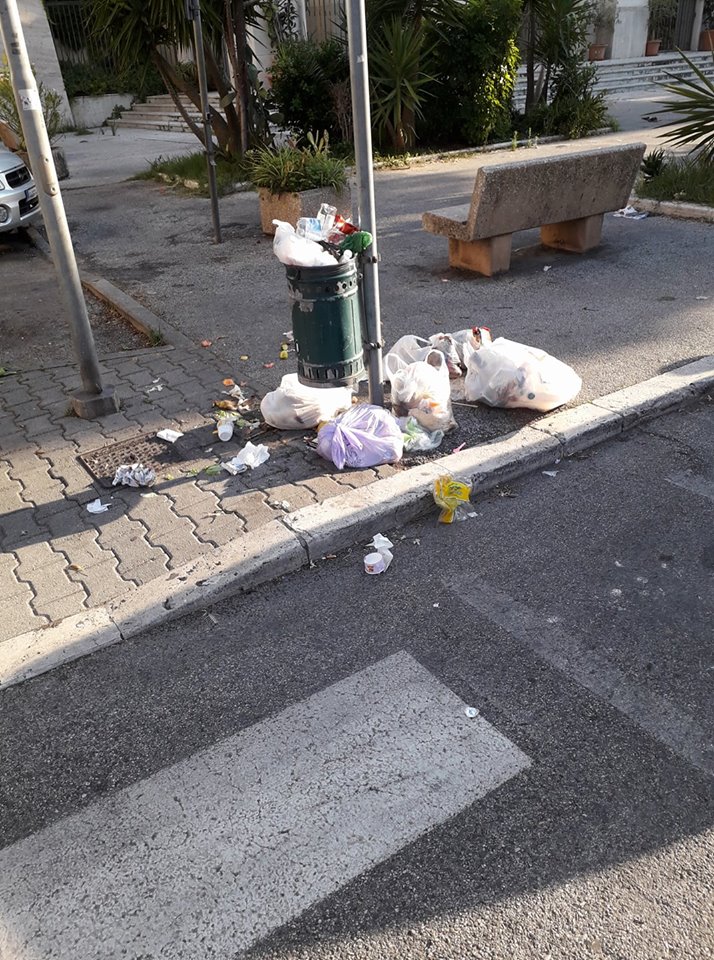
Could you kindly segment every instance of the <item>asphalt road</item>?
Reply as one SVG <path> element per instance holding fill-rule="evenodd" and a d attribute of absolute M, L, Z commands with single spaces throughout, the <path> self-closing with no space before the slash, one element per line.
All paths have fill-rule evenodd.
<path fill-rule="evenodd" d="M 0 958 L 5 959 L 244 957 L 253 960 L 588 960 L 592 958 L 705 960 L 714 956 L 714 769 L 712 700 L 714 596 L 714 409 L 710 398 L 688 411 L 664 417 L 594 451 L 554 465 L 555 477 L 537 474 L 473 499 L 472 516 L 449 527 L 436 524 L 435 514 L 394 533 L 394 562 L 385 575 L 367 578 L 356 550 L 5 691 L 0 700 L 0 837 Z M 60 931 L 44 951 L 40 915 L 46 931 Z M 481 716 L 467 719 L 463 705 L 475 706 Z"/>

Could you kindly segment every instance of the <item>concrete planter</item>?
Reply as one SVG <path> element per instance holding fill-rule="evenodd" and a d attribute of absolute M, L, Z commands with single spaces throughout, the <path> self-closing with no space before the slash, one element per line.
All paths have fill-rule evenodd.
<path fill-rule="evenodd" d="M 65 155 L 63 150 L 56 146 L 52 148 L 52 154 L 57 174 L 58 180 L 62 181 L 69 178 L 70 174 Z M 28 153 L 20 150 L 16 152 L 28 168 L 32 173 L 32 168 L 30 162 Z"/>
<path fill-rule="evenodd" d="M 699 45 L 698 47 L 699 51 L 714 51 L 714 29 L 707 29 L 701 31 L 699 38 Z"/>
<path fill-rule="evenodd" d="M 109 118 L 115 106 L 121 106 L 127 109 L 131 107 L 133 99 L 132 94 L 109 94 L 100 96 L 75 97 L 70 102 L 75 124 L 78 127 L 90 128 L 102 126 L 105 120 Z"/>
<path fill-rule="evenodd" d="M 258 189 L 262 229 L 264 234 L 272 236 L 276 232 L 271 220 L 276 219 L 288 222 L 294 226 L 299 218 L 316 216 L 321 204 L 327 203 L 336 207 L 340 215 L 347 219 L 351 219 L 352 213 L 351 189 L 347 186 L 341 191 L 336 191 L 330 188 L 317 188 L 297 193 L 274 194 L 267 188 Z"/>

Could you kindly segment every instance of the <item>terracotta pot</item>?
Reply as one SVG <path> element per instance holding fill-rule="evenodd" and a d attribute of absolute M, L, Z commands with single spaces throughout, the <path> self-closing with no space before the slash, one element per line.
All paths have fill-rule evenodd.
<path fill-rule="evenodd" d="M 274 194 L 267 188 L 258 189 L 262 230 L 264 234 L 272 236 L 276 232 L 271 220 L 276 219 L 288 222 L 295 226 L 299 218 L 316 216 L 321 204 L 326 203 L 336 207 L 339 214 L 346 219 L 352 219 L 351 191 L 348 185 L 338 192 L 330 188 L 317 188 L 297 193 Z"/>
<path fill-rule="evenodd" d="M 589 47 L 589 61 L 592 62 L 605 60 L 605 55 L 607 47 L 606 44 L 591 43 Z"/>
<path fill-rule="evenodd" d="M 701 32 L 699 38 L 699 45 L 698 47 L 699 51 L 714 51 L 714 29 L 708 29 Z"/>
<path fill-rule="evenodd" d="M 655 56 L 659 54 L 661 43 L 661 39 L 657 39 L 653 40 L 648 40 L 646 43 L 645 56 Z"/>

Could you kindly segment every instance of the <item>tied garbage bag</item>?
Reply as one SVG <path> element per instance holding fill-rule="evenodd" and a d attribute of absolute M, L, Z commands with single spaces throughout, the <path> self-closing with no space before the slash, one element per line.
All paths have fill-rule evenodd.
<path fill-rule="evenodd" d="M 428 361 L 430 354 L 434 351 L 441 353 L 445 358 L 450 377 L 454 378 L 461 375 L 460 358 L 457 344 L 450 334 L 439 333 L 426 339 L 413 335 L 405 335 L 396 342 L 387 355 L 393 355 L 408 364 L 419 361 Z"/>
<path fill-rule="evenodd" d="M 350 408 L 352 401 L 352 390 L 347 387 L 337 387 L 328 389 L 310 387 L 300 384 L 297 374 L 283 375 L 280 387 L 264 396 L 260 405 L 262 416 L 267 423 L 280 430 L 298 430 L 317 427 L 318 423 L 333 419 L 337 414 Z"/>
<path fill-rule="evenodd" d="M 385 359 L 385 370 L 391 385 L 391 398 L 395 416 L 412 416 L 429 432 L 440 431 L 446 432 L 456 426 L 453 416 L 450 394 L 450 380 L 445 356 L 433 349 L 428 356 L 428 360 L 407 363 L 396 354 L 390 352 Z"/>
<path fill-rule="evenodd" d="M 400 461 L 403 451 L 403 434 L 395 418 L 383 408 L 366 404 L 359 404 L 321 427 L 318 434 L 317 451 L 320 456 L 334 463 L 338 470 L 344 469 L 345 465 L 352 467 L 369 467 Z"/>
<path fill-rule="evenodd" d="M 571 367 L 542 350 L 498 337 L 492 344 L 483 346 L 471 354 L 468 361 L 468 370 L 465 380 L 465 393 L 467 400 L 482 402 L 490 406 L 507 408 L 520 407 L 547 412 L 572 400 L 579 393 L 583 381 Z"/>
<path fill-rule="evenodd" d="M 450 335 L 455 344 L 462 372 L 466 371 L 468 363 L 468 359 L 471 353 L 485 345 L 491 344 L 493 341 L 490 328 L 483 326 L 473 326 L 456 332 Z"/>
<path fill-rule="evenodd" d="M 290 266 L 307 267 L 336 266 L 336 259 L 313 240 L 298 236 L 291 224 L 277 220 L 272 220 L 276 228 L 273 244 L 273 250 L 278 259 L 285 265 Z"/>
<path fill-rule="evenodd" d="M 435 481 L 433 496 L 436 504 L 442 509 L 438 519 L 440 523 L 453 523 L 457 509 L 461 504 L 469 502 L 471 491 L 471 484 L 455 480 L 451 475 L 443 475 Z"/>

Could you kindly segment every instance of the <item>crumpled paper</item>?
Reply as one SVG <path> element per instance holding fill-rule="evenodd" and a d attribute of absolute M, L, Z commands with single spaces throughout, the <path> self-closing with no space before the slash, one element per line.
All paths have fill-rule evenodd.
<path fill-rule="evenodd" d="M 142 486 L 150 486 L 156 481 L 156 475 L 154 471 L 140 463 L 122 464 L 117 468 L 113 482 L 113 485 L 121 484 L 135 488 Z"/>
<path fill-rule="evenodd" d="M 269 459 L 270 455 L 268 448 L 264 444 L 254 445 L 252 442 L 248 441 L 243 449 L 235 456 L 230 460 L 223 462 L 222 467 L 228 472 L 234 476 L 245 471 L 249 468 L 254 469 Z"/>

